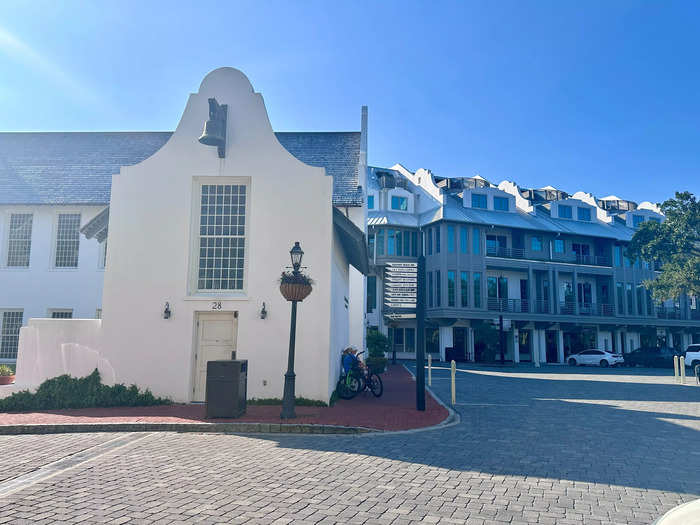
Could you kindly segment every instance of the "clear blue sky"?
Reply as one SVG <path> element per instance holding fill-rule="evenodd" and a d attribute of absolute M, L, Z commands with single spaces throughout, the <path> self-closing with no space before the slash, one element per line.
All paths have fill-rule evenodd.
<path fill-rule="evenodd" d="M 495 182 L 508 178 L 530 188 L 550 184 L 571 192 L 583 189 L 602 197 L 611 193 L 632 200 L 662 201 L 681 188 L 700 194 L 700 2 L 553 1 L 417 2 L 321 1 L 239 2 L 115 1 L 73 2 L 3 0 L 0 4 L 0 130 L 170 130 L 175 128 L 187 98 L 209 70 L 226 65 L 241 68 L 264 97 L 275 130 L 358 130 L 361 104 L 370 106 L 369 155 L 371 164 L 384 166 L 399 162 L 414 170 L 423 166 L 442 176 L 471 176 L 477 173 Z"/>

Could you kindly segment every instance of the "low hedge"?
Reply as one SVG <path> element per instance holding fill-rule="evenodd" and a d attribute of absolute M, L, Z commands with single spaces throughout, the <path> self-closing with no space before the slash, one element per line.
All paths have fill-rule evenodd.
<path fill-rule="evenodd" d="M 64 375 L 49 379 L 42 383 L 34 393 L 27 390 L 14 393 L 10 396 L 0 400 L 0 412 L 16 412 L 78 408 L 108 407 L 123 406 L 144 406 L 172 404 L 172 401 L 166 398 L 156 397 L 147 389 L 141 392 L 136 385 L 127 386 L 120 384 L 109 386 L 102 384 L 99 371 L 95 369 L 90 375 L 80 378 Z"/>

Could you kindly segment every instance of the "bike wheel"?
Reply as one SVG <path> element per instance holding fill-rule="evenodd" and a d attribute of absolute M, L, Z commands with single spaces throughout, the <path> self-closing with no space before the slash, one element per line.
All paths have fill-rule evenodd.
<path fill-rule="evenodd" d="M 383 393 L 383 384 L 381 379 L 379 375 L 375 374 L 370 374 L 369 379 L 369 386 L 372 393 L 375 397 L 380 397 Z"/>
<path fill-rule="evenodd" d="M 367 380 L 364 374 L 357 377 L 358 383 L 358 393 L 364 391 L 367 387 Z"/>
<path fill-rule="evenodd" d="M 337 388 L 338 396 L 342 399 L 351 399 L 356 396 L 359 391 L 359 383 L 355 377 L 351 377 L 349 378 L 341 378 L 338 383 Z"/>

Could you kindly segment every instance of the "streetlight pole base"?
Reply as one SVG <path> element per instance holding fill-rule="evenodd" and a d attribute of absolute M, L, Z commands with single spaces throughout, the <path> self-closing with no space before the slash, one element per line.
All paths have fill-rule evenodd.
<path fill-rule="evenodd" d="M 289 419 L 296 418 L 295 407 L 295 373 L 288 371 L 285 375 L 283 398 L 282 406 L 281 419 Z"/>

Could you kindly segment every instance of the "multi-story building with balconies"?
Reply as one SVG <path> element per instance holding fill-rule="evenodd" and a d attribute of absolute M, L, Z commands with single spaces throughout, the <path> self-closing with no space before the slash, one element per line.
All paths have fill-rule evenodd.
<path fill-rule="evenodd" d="M 415 263 L 422 244 L 426 261 L 426 350 L 443 358 L 481 362 L 500 358 L 500 337 L 505 337 L 505 359 L 516 362 L 565 363 L 570 354 L 590 347 L 626 353 L 640 346 L 684 346 L 700 340 L 700 310 L 695 298 L 683 297 L 660 305 L 654 301 L 642 282 L 655 278 L 657 269 L 650 261 L 629 261 L 624 250 L 641 222 L 665 220 L 657 206 L 647 202 L 638 204 L 612 196 L 600 199 L 582 191 L 572 195 L 552 187 L 529 189 L 508 181 L 495 185 L 480 177 L 443 179 L 422 168 L 414 173 L 399 165 L 389 168 L 370 168 L 368 180 L 368 244 L 373 271 L 367 280 L 367 324 L 387 334 L 396 353 L 402 358 L 414 355 L 416 343 L 416 317 L 408 295 L 397 293 L 386 269 L 400 263 Z"/>

